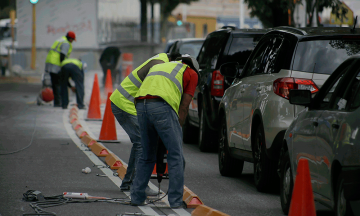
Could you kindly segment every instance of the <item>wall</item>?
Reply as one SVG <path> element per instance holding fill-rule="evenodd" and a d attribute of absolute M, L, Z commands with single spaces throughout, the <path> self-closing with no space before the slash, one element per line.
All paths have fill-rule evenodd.
<path fill-rule="evenodd" d="M 55 40 L 66 34 L 70 30 L 76 32 L 76 40 L 73 44 L 73 49 L 84 48 L 98 48 L 97 37 L 97 0 L 41 0 L 36 5 L 36 48 L 49 48 Z M 31 48 L 32 32 L 32 4 L 27 0 L 17 0 L 17 13 L 18 21 L 17 25 L 18 45 L 19 48 Z"/>

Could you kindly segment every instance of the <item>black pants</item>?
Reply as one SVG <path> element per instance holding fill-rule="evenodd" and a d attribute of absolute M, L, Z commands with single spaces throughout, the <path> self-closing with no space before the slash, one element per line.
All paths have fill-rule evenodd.
<path fill-rule="evenodd" d="M 68 93 L 68 86 L 69 78 L 70 76 L 75 83 L 77 105 L 79 109 L 85 108 L 84 107 L 84 72 L 81 70 L 75 65 L 71 63 L 65 65 L 61 68 L 61 72 L 59 73 L 61 82 L 61 98 L 62 106 L 63 108 L 67 108 L 69 102 Z"/>
<path fill-rule="evenodd" d="M 54 97 L 54 107 L 61 107 L 61 103 L 60 88 L 60 78 L 59 74 L 51 73 L 50 72 L 52 86 Z"/>

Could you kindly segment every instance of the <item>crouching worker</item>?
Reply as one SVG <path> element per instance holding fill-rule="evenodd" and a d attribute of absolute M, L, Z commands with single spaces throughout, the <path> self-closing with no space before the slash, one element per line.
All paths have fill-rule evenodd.
<path fill-rule="evenodd" d="M 86 65 L 86 63 L 84 63 L 77 59 L 69 58 L 61 62 L 61 70 L 59 75 L 60 77 L 62 108 L 66 110 L 69 103 L 68 92 L 68 87 L 70 87 L 72 91 L 76 93 L 76 97 L 77 105 L 79 109 L 85 109 L 84 100 L 84 72 Z M 69 82 L 69 81 L 70 76 L 75 83 L 75 87 L 72 87 Z"/>

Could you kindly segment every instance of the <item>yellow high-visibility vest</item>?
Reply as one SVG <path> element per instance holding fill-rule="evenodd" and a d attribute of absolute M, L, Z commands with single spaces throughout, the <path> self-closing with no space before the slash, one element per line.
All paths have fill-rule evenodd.
<path fill-rule="evenodd" d="M 183 91 L 183 75 L 185 71 L 188 66 L 187 65 L 177 61 L 173 61 L 167 63 L 155 65 L 150 70 L 139 90 L 136 95 L 135 98 L 144 96 L 149 95 L 158 96 L 165 100 L 174 110 L 178 114 L 180 104 Z"/>
<path fill-rule="evenodd" d="M 164 62 L 170 62 L 166 53 L 161 53 L 159 54 L 154 56 L 146 61 L 134 70 L 126 77 L 112 94 L 110 97 L 110 99 L 117 107 L 126 112 L 133 115 L 137 115 L 136 110 L 134 103 L 134 100 L 135 96 L 143 82 L 139 77 L 138 75 L 138 71 L 142 68 L 148 63 L 152 60 L 160 60 Z"/>
<path fill-rule="evenodd" d="M 69 45 L 69 49 L 66 55 L 66 57 L 67 59 L 72 51 L 72 45 L 67 39 L 64 35 L 63 37 L 62 37 L 54 42 L 47 56 L 46 61 L 46 68 L 51 68 L 51 71 L 47 71 L 50 72 L 57 73 L 60 71 L 61 67 L 60 57 L 61 49 L 61 45 L 64 43 L 68 43 Z"/>
<path fill-rule="evenodd" d="M 66 59 L 61 62 L 61 67 L 62 67 L 67 64 L 71 63 L 79 67 L 80 70 L 82 70 L 82 67 L 83 65 L 81 61 L 77 59 L 71 58 L 67 59 Z"/>

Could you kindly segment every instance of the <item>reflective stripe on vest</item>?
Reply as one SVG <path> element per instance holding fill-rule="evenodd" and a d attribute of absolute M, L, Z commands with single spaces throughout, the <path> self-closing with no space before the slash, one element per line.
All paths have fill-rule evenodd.
<path fill-rule="evenodd" d="M 164 62 L 168 62 L 169 61 L 168 57 L 166 53 L 161 53 L 159 54 L 154 56 L 146 61 L 129 74 L 121 83 L 117 88 L 112 94 L 110 98 L 111 101 L 119 108 L 124 111 L 133 115 L 136 115 L 136 111 L 134 103 L 134 97 L 137 93 L 142 83 L 138 75 L 138 71 L 141 69 L 152 60 L 160 60 Z"/>
<path fill-rule="evenodd" d="M 135 97 L 135 98 L 142 97 L 149 95 L 161 97 L 163 99 L 169 104 L 178 115 L 179 108 L 181 100 L 183 89 L 183 74 L 188 66 L 179 62 L 170 62 L 156 65 L 152 67 Z"/>
<path fill-rule="evenodd" d="M 158 75 L 160 75 L 164 76 L 174 82 L 175 84 L 178 88 L 181 94 L 183 90 L 181 85 L 179 81 L 176 78 L 176 76 L 177 74 L 184 65 L 185 64 L 179 63 L 178 64 L 175 68 L 174 68 L 170 74 L 163 71 L 150 72 L 152 73 L 150 75 L 149 73 L 147 77 Z"/>

